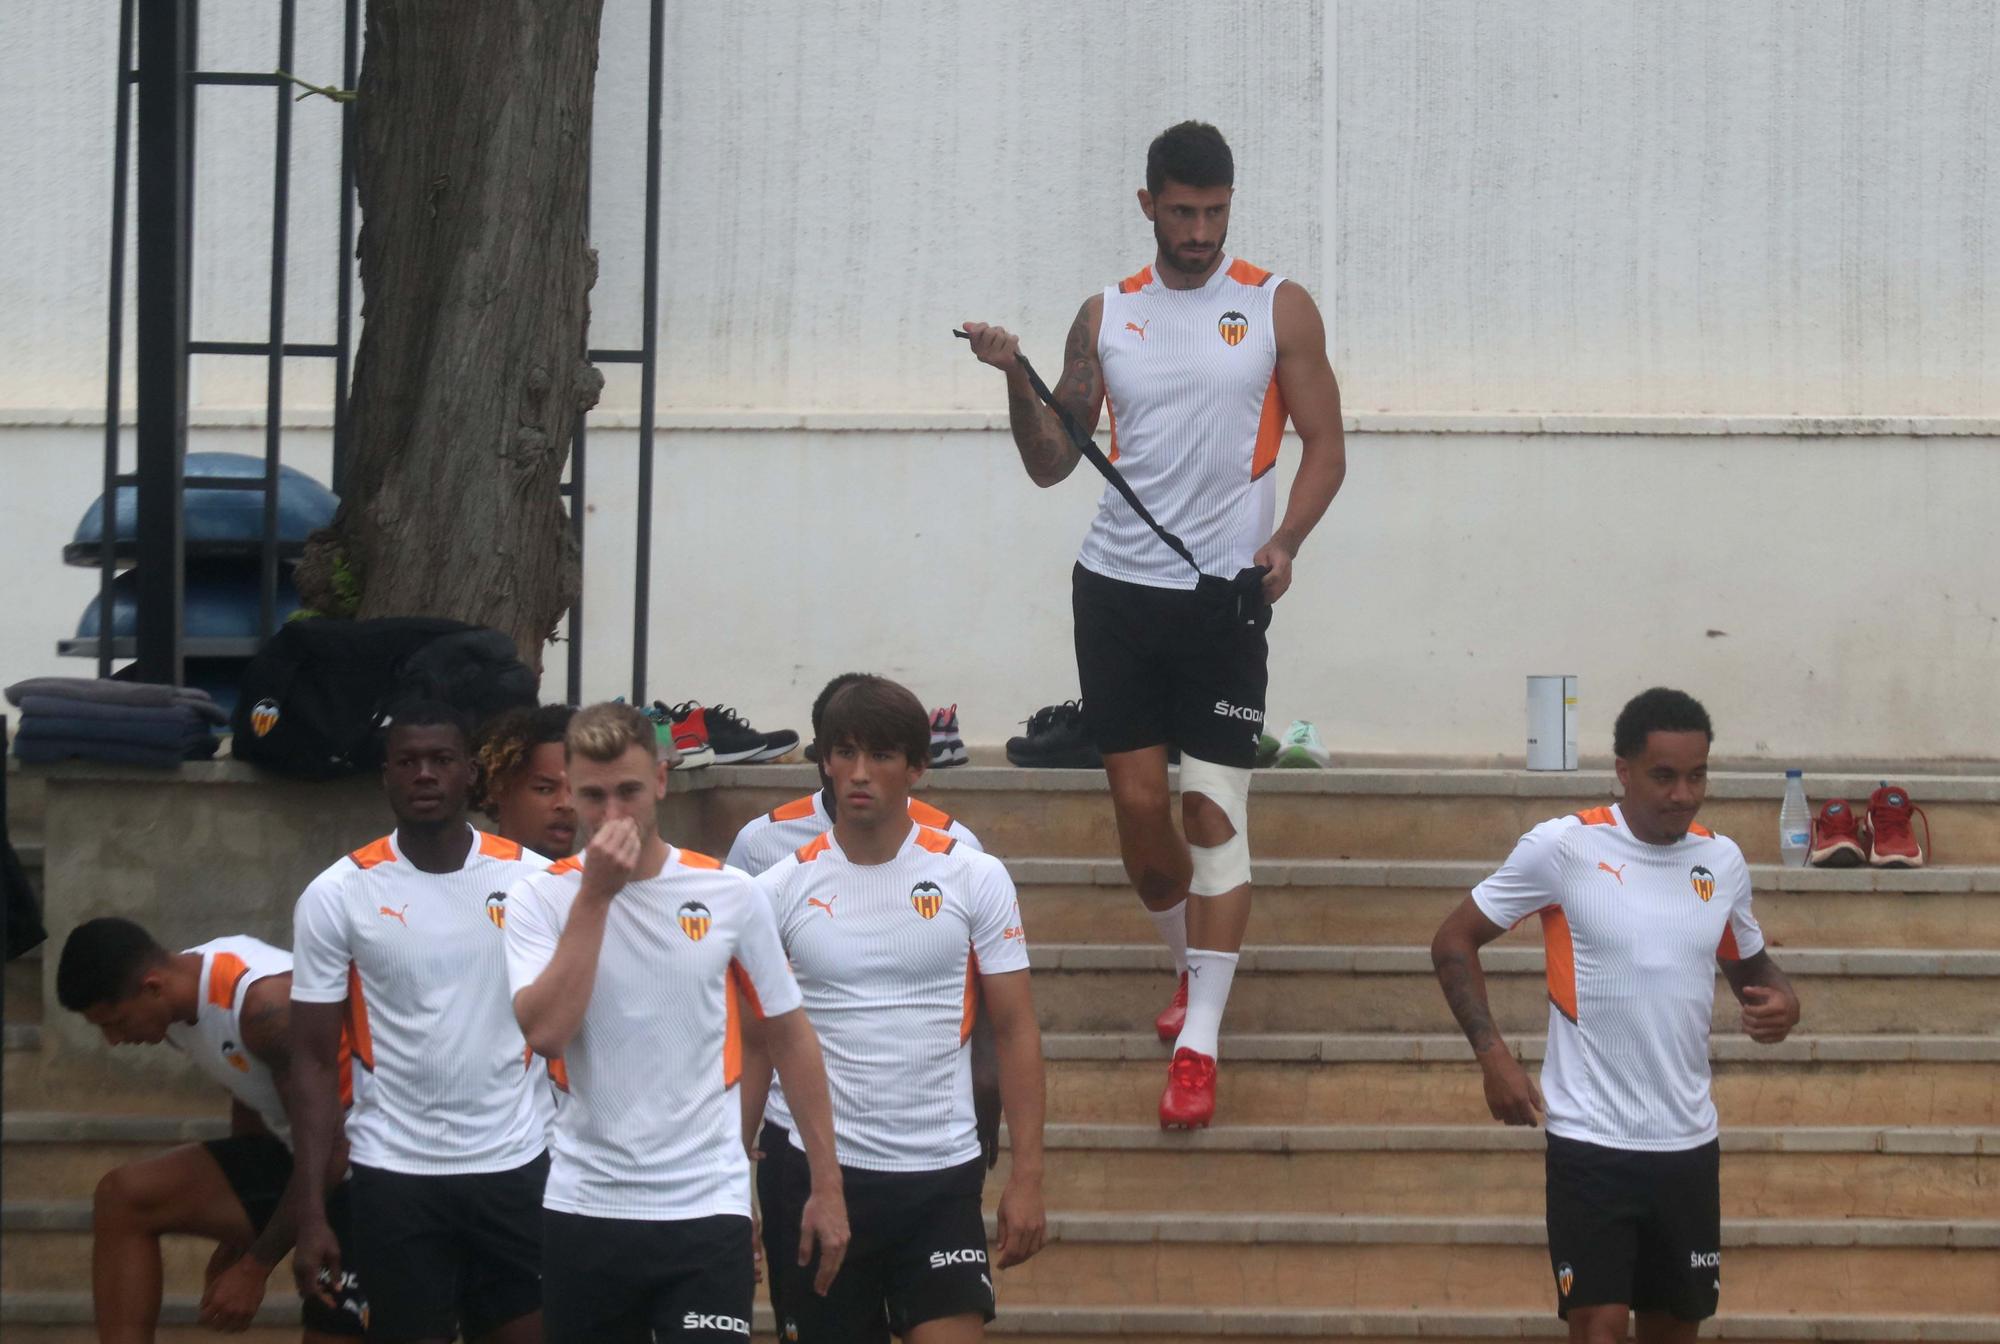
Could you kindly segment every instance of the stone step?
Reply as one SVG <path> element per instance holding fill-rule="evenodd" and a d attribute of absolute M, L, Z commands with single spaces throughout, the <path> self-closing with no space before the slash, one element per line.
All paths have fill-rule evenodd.
<path fill-rule="evenodd" d="M 1449 1032 L 1456 1024 L 1435 980 L 1427 947 L 1246 947 L 1238 967 L 1224 1024 L 1237 1032 Z M 1909 1033 L 2000 1036 L 2000 952 L 1799 950 L 1775 954 L 1797 987 L 1812 1029 L 1824 1033 Z M 1163 946 L 1031 943 L 1035 998 L 1045 1032 L 1115 1032 L 1151 1021 L 1173 991 L 1172 961 Z M 1496 1024 L 1509 1035 L 1545 1030 L 1550 1014 L 1541 947 L 1517 945 L 1487 949 L 1481 957 Z M 1712 1022 L 1717 1034 L 1740 1033 L 1740 1008 L 1726 983 L 1717 977 Z"/>
<path fill-rule="evenodd" d="M 1528 1310 L 1551 1305 L 1551 1275 L 1542 1218 L 1152 1215 L 1052 1215 L 1049 1246 L 1033 1261 L 1005 1273 L 1000 1281 L 1001 1305 L 1073 1306 L 1096 1305 L 1299 1308 Z M 1735 1311 L 1930 1312 L 1976 1315 L 2000 1315 L 2000 1221 L 1725 1220 L 1722 1238 L 1724 1293 Z"/>
<path fill-rule="evenodd" d="M 1251 792 L 1250 835 L 1253 852 L 1263 857 L 1499 861 L 1525 831 L 1544 819 L 1613 801 L 1614 772 L 1595 770 L 1548 774 L 1512 770 L 1343 768 L 1318 771 L 1258 771 Z M 970 825 L 989 851 L 1006 856 L 1116 856 L 1116 836 L 1107 788 L 1101 771 L 1053 771 L 970 766 L 931 774 L 921 796 Z M 722 851 L 745 820 L 818 786 L 811 767 L 718 767 L 669 796 L 662 817 L 670 838 Z M 1937 859 L 1956 864 L 2000 865 L 2000 775 L 1910 775 L 1897 780 L 1928 813 Z M 1712 774 L 1702 823 L 1738 842 L 1753 862 L 1774 863 L 1782 770 L 1756 773 L 1721 771 Z M 1837 796 L 1864 801 L 1879 776 L 1829 773 L 1809 781 L 1813 800 Z"/>
<path fill-rule="evenodd" d="M 1817 870 L 1758 865 L 1752 868 L 1757 916 L 1776 946 L 2000 949 L 2000 867 L 1935 867 L 1919 870 Z M 1284 944 L 1427 944 L 1440 923 L 1494 867 L 1494 861 L 1271 860 L 1254 863 L 1255 903 L 1250 933 L 1258 942 Z M 1019 890 L 1025 925 L 1036 942 L 1151 942 L 1155 935 L 1117 859 L 1011 858 L 1006 861 Z M 1540 940 L 1532 922 L 1514 931 L 1509 940 Z"/>
<path fill-rule="evenodd" d="M 43 947 L 38 947 L 0 966 L 0 985 L 4 985 L 4 1021 L 9 1024 L 40 1024 L 43 1013 Z"/>
<path fill-rule="evenodd" d="M 1151 1125 L 1055 1125 L 1047 1132 L 1046 1183 L 1051 1202 L 1067 1213 L 1154 1209 L 1169 1199 L 1178 1213 L 1485 1215 L 1540 1215 L 1545 1203 L 1544 1140 L 1539 1131 L 1499 1127 L 1222 1127 L 1196 1133 L 1163 1132 Z M 1745 1128 L 1725 1130 L 1722 1192 L 1725 1217 L 1808 1219 L 1865 1218 L 1977 1219 L 2000 1216 L 2000 1129 Z M 1006 1156 L 986 1186 L 990 1205 L 1005 1185 Z"/>
<path fill-rule="evenodd" d="M 1991 1038 L 1890 1036 L 1841 1038 L 1804 1036 L 1764 1048 L 1737 1036 L 1711 1041 L 1716 1102 L 1723 1125 L 1988 1127 L 2000 1125 L 2000 1045 Z M 1234 1125 L 1475 1125 L 1488 1122 L 1480 1076 L 1463 1038 L 1447 1036 L 1224 1036 L 1221 1048 L 1218 1117 Z M 1142 1124 L 1154 1118 L 1165 1077 L 1168 1049 L 1150 1034 L 1044 1036 L 1050 1119 L 1056 1123 Z M 1519 1056 L 1540 1061 L 1544 1039 L 1528 1035 L 1512 1042 Z"/>

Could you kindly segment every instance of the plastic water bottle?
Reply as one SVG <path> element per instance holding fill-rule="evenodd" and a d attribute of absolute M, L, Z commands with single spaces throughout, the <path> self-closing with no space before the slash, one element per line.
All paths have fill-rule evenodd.
<path fill-rule="evenodd" d="M 1786 780 L 1779 820 L 1781 858 L 1784 866 L 1794 868 L 1805 866 L 1810 845 L 1810 814 L 1801 769 L 1788 769 L 1786 773 Z"/>

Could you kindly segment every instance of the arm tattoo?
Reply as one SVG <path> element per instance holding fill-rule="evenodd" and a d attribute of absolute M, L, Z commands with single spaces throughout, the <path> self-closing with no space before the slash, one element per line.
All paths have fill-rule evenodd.
<path fill-rule="evenodd" d="M 1010 393 L 1009 407 L 1010 425 L 1026 470 L 1038 484 L 1049 485 L 1064 479 L 1081 459 L 1081 454 L 1070 440 L 1055 412 L 1043 406 L 1030 391 Z M 1088 300 L 1073 321 L 1066 343 L 1063 374 L 1050 395 L 1088 432 L 1094 427 L 1100 396 L 1100 375 L 1092 348 Z"/>
<path fill-rule="evenodd" d="M 1484 990 L 1484 978 L 1474 959 L 1461 952 L 1448 952 L 1435 959 L 1435 972 L 1450 1007 L 1476 1054 L 1483 1054 L 1497 1043 L 1498 1038 Z"/>

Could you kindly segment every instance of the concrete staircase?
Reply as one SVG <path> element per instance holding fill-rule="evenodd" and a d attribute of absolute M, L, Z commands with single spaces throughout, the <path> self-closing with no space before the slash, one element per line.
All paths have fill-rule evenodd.
<path fill-rule="evenodd" d="M 1161 1134 L 1153 1120 L 1166 1057 L 1149 1024 L 1172 987 L 1166 962 L 1120 873 L 1101 775 L 966 767 L 933 776 L 926 796 L 969 823 L 1017 876 L 1049 1059 L 1048 1250 L 999 1277 L 1001 1333 L 1055 1341 L 1559 1338 L 1542 1230 L 1542 1135 L 1491 1123 L 1470 1056 L 1430 978 L 1426 945 L 1436 924 L 1530 824 L 1609 795 L 1604 772 L 1542 777 L 1502 771 L 1352 770 L 1260 774 L 1251 811 L 1259 900 L 1225 1035 L 1218 1126 L 1201 1134 Z M 1930 814 L 1941 865 L 1915 873 L 1785 871 L 1774 866 L 1777 777 L 1719 774 L 1704 821 L 1741 842 L 1756 868 L 1758 914 L 1805 1002 L 1803 1033 L 1777 1048 L 1756 1047 L 1736 1032 L 1733 999 L 1719 989 L 1713 1052 L 1723 1125 L 1724 1313 L 1708 1334 L 1766 1340 L 2000 1340 L 2000 775 L 1902 778 Z M 223 1106 L 189 1079 L 79 1084 L 39 1048 L 40 966 L 32 960 L 8 966 L 0 1317 L 9 1340 L 87 1339 L 88 1195 L 108 1165 L 221 1129 Z M 720 852 L 737 823 L 812 786 L 807 770 L 756 766 L 691 774 L 664 812 L 674 838 Z M 1488 950 L 1496 1010 L 1526 1059 L 1539 1059 L 1545 1011 L 1539 941 L 1523 928 Z M 169 1321 L 188 1321 L 208 1249 L 192 1244 L 169 1253 Z M 275 1301 L 253 1339 L 296 1338 L 291 1304 Z M 1819 776 L 1813 795 L 1863 798 L 1876 780 Z"/>

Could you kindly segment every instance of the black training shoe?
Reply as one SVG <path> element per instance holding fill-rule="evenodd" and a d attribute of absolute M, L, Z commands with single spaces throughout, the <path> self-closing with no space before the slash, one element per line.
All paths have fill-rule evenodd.
<path fill-rule="evenodd" d="M 798 747 L 799 735 L 790 730 L 766 733 L 755 730 L 733 710 L 724 706 L 705 707 L 691 700 L 672 707 L 670 712 L 676 725 L 692 722 L 704 729 L 716 763 L 757 763 L 775 760 Z"/>
<path fill-rule="evenodd" d="M 1027 734 L 1010 738 L 1006 744 L 1006 756 L 1012 765 L 1024 768 L 1055 768 L 1102 769 L 1102 756 L 1085 732 L 1080 701 L 1069 701 L 1037 710 L 1026 722 Z"/>

